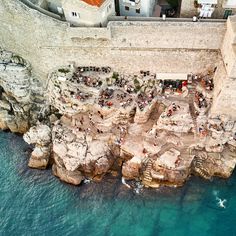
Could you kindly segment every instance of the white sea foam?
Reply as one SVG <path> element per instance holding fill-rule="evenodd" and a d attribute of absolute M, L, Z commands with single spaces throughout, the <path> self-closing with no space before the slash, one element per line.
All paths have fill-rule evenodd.
<path fill-rule="evenodd" d="M 123 183 L 126 187 L 130 188 L 132 187 L 128 184 L 126 182 L 124 177 L 122 177 L 121 182 L 122 180 L 122 185 Z"/>

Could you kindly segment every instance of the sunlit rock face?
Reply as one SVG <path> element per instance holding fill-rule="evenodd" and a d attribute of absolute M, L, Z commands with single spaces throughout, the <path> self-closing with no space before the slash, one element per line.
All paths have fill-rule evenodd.
<path fill-rule="evenodd" d="M 83 176 L 97 179 L 106 173 L 121 169 L 122 177 L 131 180 L 141 180 L 144 185 L 150 187 L 157 187 L 161 185 L 179 186 L 183 184 L 192 173 L 208 179 L 215 175 L 224 177 L 230 176 L 235 165 L 235 155 L 233 154 L 235 146 L 235 123 L 233 119 L 227 116 L 212 117 L 209 112 L 212 102 L 214 70 L 209 70 L 197 75 L 190 81 L 169 81 L 165 82 L 155 79 L 155 75 L 151 73 L 147 76 L 142 75 L 120 75 L 109 68 L 107 69 L 84 67 L 75 68 L 71 67 L 64 67 L 55 71 L 49 76 L 48 87 L 48 95 L 50 103 L 63 115 L 53 129 L 53 150 L 55 164 L 61 168 L 71 172 L 80 171 Z M 213 164 L 212 153 L 218 153 L 218 161 Z M 205 152 L 208 158 L 199 157 L 198 152 Z M 226 158 L 225 152 L 231 153 Z"/>
<path fill-rule="evenodd" d="M 32 144 L 36 146 L 31 154 L 31 157 L 28 164 L 31 168 L 43 169 L 47 168 L 49 161 L 51 153 L 51 128 L 46 125 L 42 125 L 40 124 L 38 125 L 30 128 L 28 132 L 25 133 L 23 137 L 25 141 L 29 144 Z"/>
<path fill-rule="evenodd" d="M 39 82 L 31 73 L 31 68 L 29 63 L 19 56 L 7 51 L 0 50 L 0 129 L 9 129 L 13 132 L 24 133 L 29 129 L 30 125 L 35 123 L 38 119 L 39 113 L 43 106 L 46 111 L 45 100 L 43 94 L 43 89 Z"/>
<path fill-rule="evenodd" d="M 188 81 L 163 81 L 155 78 L 155 73 L 141 73 L 137 75 L 117 73 L 109 67 L 62 67 L 49 74 L 46 89 L 31 74 L 30 66 L 22 59 L 10 53 L 5 53 L 1 64 L 2 68 L 0 111 L 0 124 L 3 129 L 24 133 L 29 130 L 24 136 L 26 142 L 35 146 L 28 163 L 29 167 L 43 169 L 52 165 L 53 173 L 63 181 L 71 184 L 78 185 L 85 179 L 100 180 L 107 174 L 121 173 L 123 179 L 141 181 L 144 186 L 156 188 L 161 185 L 180 186 L 193 174 L 209 179 L 214 176 L 229 177 L 235 166 L 235 139 L 235 122 L 231 117 L 224 115 L 217 116 L 209 113 L 213 100 L 212 96 L 214 87 L 213 79 L 214 75 L 214 70 L 205 71 Z M 9 79 L 16 74 L 19 76 L 19 81 Z M 3 66 L 8 67 L 9 73 L 5 72 Z"/>

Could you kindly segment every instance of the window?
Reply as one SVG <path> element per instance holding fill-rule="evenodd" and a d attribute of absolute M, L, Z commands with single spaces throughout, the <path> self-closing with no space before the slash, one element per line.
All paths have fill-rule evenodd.
<path fill-rule="evenodd" d="M 71 12 L 72 17 L 80 17 L 79 14 L 80 13 L 75 12 Z"/>
<path fill-rule="evenodd" d="M 129 11 L 129 7 L 127 6 L 125 6 L 125 10 L 128 11 Z"/>
<path fill-rule="evenodd" d="M 136 9 L 136 13 L 140 14 L 140 9 Z"/>
<path fill-rule="evenodd" d="M 232 10 L 225 10 L 224 13 L 223 19 L 227 19 L 228 17 L 228 16 L 232 15 Z"/>

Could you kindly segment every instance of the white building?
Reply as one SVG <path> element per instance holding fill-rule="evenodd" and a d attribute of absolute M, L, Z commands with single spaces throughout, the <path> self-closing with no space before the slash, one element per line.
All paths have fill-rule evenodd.
<path fill-rule="evenodd" d="M 136 16 L 149 17 L 153 15 L 153 12 L 156 4 L 156 0 L 119 0 L 119 7 L 120 15 L 123 16 Z"/>
<path fill-rule="evenodd" d="M 47 11 L 51 12 L 60 16 L 66 20 L 66 21 L 70 22 L 72 26 L 102 26 L 106 25 L 108 16 L 115 15 L 115 5 L 114 0 L 30 0 L 34 5 Z"/>
<path fill-rule="evenodd" d="M 186 0 L 182 0 L 181 2 L 180 17 L 191 17 L 191 18 L 195 15 L 206 18 L 208 17 L 217 18 L 222 18 L 227 19 L 228 16 L 236 14 L 236 0 Z"/>
<path fill-rule="evenodd" d="M 62 9 L 63 9 L 66 20 L 75 26 L 104 26 L 107 22 L 107 18 L 111 15 L 115 15 L 115 7 L 114 0 L 62 0 Z"/>

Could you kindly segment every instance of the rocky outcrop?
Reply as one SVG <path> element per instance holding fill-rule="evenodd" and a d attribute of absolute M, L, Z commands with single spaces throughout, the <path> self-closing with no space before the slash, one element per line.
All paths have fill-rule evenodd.
<path fill-rule="evenodd" d="M 22 58 L 10 52 L 0 50 L 0 129 L 4 130 L 8 129 L 13 132 L 24 133 L 33 125 L 35 124 L 38 118 L 40 118 L 40 113 L 45 113 L 41 110 L 47 110 L 47 106 L 45 103 L 43 92 L 42 85 L 39 85 L 38 79 L 34 77 L 31 73 L 31 68 L 29 64 Z M 45 117 L 45 114 L 41 114 L 41 117 Z"/>
<path fill-rule="evenodd" d="M 31 154 L 31 157 L 29 161 L 28 166 L 32 168 L 44 169 L 47 168 L 49 161 L 51 153 L 51 129 L 46 125 L 42 125 L 38 125 L 33 127 L 26 133 L 25 133 L 23 137 L 25 141 L 29 144 L 32 144 L 36 146 Z"/>
<path fill-rule="evenodd" d="M 122 173 L 122 179 L 141 181 L 144 186 L 156 188 L 161 185 L 182 186 L 191 174 L 199 175 L 209 180 L 214 176 L 229 177 L 235 167 L 236 159 L 235 155 L 236 145 L 236 126 L 234 120 L 226 116 L 209 116 L 209 107 L 211 103 L 212 83 L 202 91 L 197 87 L 200 81 L 191 82 L 189 88 L 187 81 L 173 83 L 169 81 L 165 82 L 156 80 L 154 75 L 120 75 L 109 68 L 85 67 L 66 67 L 60 68 L 49 75 L 46 97 L 44 93 L 42 86 L 37 79 L 32 76 L 30 66 L 22 59 L 10 53 L 5 53 L 0 64 L 0 128 L 25 133 L 24 138 L 27 143 L 35 145 L 28 164 L 32 168 L 45 169 L 49 164 L 53 164 L 53 173 L 63 181 L 71 184 L 78 185 L 85 179 L 100 180 L 108 173 Z M 194 104 L 208 108 L 202 111 L 195 108 Z M 207 84 L 209 75 L 203 84 Z M 45 105 L 47 98 L 50 105 Z M 41 121 L 35 126 L 37 119 Z M 17 73 L 17 77 L 12 79 Z"/>
<path fill-rule="evenodd" d="M 127 179 L 135 179 L 139 178 L 142 165 L 142 158 L 141 158 L 134 156 L 136 157 L 134 157 L 123 164 L 122 169 L 122 175 Z"/>
<path fill-rule="evenodd" d="M 52 131 L 53 139 L 53 148 L 55 164 L 60 167 L 63 168 L 70 173 L 81 171 L 82 175 L 88 177 L 97 179 L 101 176 L 107 173 L 114 161 L 109 147 L 107 143 L 102 140 L 92 139 L 91 136 L 72 127 L 66 126 L 58 122 L 53 128 L 53 133 Z"/>
<path fill-rule="evenodd" d="M 75 185 L 79 185 L 82 181 L 84 179 L 80 171 L 69 171 L 66 169 L 62 167 L 60 167 L 55 164 L 52 167 L 52 171 L 55 176 L 56 176 L 61 180 L 67 183 Z"/>
<path fill-rule="evenodd" d="M 175 102 L 166 108 L 166 109 L 161 115 L 159 118 L 155 127 L 157 129 L 161 129 L 174 132 L 186 133 L 188 132 L 194 127 L 192 118 L 190 114 L 189 108 L 189 104 L 185 102 Z"/>
<path fill-rule="evenodd" d="M 202 177 L 206 179 L 210 179 L 214 176 L 218 176 L 224 178 L 228 178 L 232 173 L 235 167 L 236 163 L 236 153 L 229 150 L 225 150 L 221 153 L 215 153 L 217 152 L 212 153 L 208 153 L 203 151 L 196 151 L 195 153 L 195 157 L 193 163 L 193 171 L 195 172 Z"/>

